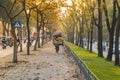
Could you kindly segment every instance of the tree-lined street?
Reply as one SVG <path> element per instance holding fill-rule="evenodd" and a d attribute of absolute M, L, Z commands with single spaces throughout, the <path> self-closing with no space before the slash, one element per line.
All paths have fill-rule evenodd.
<path fill-rule="evenodd" d="M 93 63 L 91 63 L 87 62 L 85 65 L 88 65 L 91 69 L 93 71 L 90 71 L 88 67 L 84 66 L 85 70 L 89 70 L 87 71 L 83 71 L 84 75 L 89 75 L 91 76 L 92 74 L 87 72 L 89 72 L 93 72 L 97 70 L 99 71 L 95 73 L 102 79 L 100 74 L 98 73 L 104 73 L 104 75 L 107 76 L 107 71 L 105 74 L 104 72 L 98 70 L 100 65 L 106 66 L 105 67 L 111 66 L 113 68 L 109 68 L 111 69 L 115 68 L 117 74 L 117 70 L 119 71 L 120 61 L 120 0 L 0 0 L 0 59 L 5 59 L 8 55 L 12 57 L 7 59 L 12 63 L 17 65 L 21 59 L 20 58 L 20 53 L 24 53 L 24 55 L 28 57 L 32 55 L 30 54 L 36 53 L 39 49 L 41 54 L 51 55 L 56 52 L 56 56 L 50 56 L 53 58 L 60 55 L 58 54 L 61 45 L 65 47 L 64 45 L 66 44 L 68 45 L 72 45 L 72 48 L 77 48 L 80 50 L 75 49 L 68 53 L 72 53 L 75 51 L 77 52 L 73 54 L 78 54 L 77 57 L 81 58 L 88 61 L 92 62 L 93 59 Z M 101 65 L 98 64 L 94 65 L 94 58 L 97 64 L 96 60 L 97 61 L 101 61 Z M 78 66 L 82 65 L 80 61 L 82 62 L 82 60 L 78 60 Z M 105 61 L 112 63 L 107 65 L 104 65 Z M 55 62 L 53 61 L 57 59 L 57 57 L 50 62 L 49 68 L 51 66 L 51 62 Z M 63 66 L 65 61 L 65 60 L 70 59 L 64 55 L 66 58 L 63 62 Z M 59 77 L 59 79 L 57 78 L 58 80 L 65 79 L 62 74 L 63 78 Z M 70 75 L 68 79 L 68 80 L 72 80 L 73 79 Z M 36 61 L 35 64 L 39 65 L 37 61 L 38 60 L 33 59 L 34 60 Z M 6 73 L 5 74 L 11 77 L 15 74 L 10 75 Z M 91 68 L 91 67 L 91 66 L 96 67 L 95 70 Z M 52 50 L 54 49 L 51 44 L 51 43 L 52 43 L 56 50 Z M 49 44 L 51 45 L 48 45 L 43 48 L 45 44 Z M 66 71 L 62 73 L 66 75 L 67 75 Z M 62 54 L 60 59 L 64 58 Z M 36 57 L 38 59 L 42 57 L 40 56 Z M 96 56 L 97 54 L 97 59 L 94 57 L 92 56 Z M 32 58 L 31 56 L 30 58 L 30 62 L 31 62 Z M 65 64 L 65 66 L 69 66 L 69 64 Z M 93 51 L 97 53 L 94 55 Z M 43 62 L 45 65 L 46 66 L 46 62 Z M 88 79 L 88 77 L 87 76 L 84 78 Z M 24 68 L 29 65 L 25 65 Z M 33 73 L 28 76 L 30 76 L 35 73 Z M 43 73 L 37 73 L 38 75 Z M 53 80 L 56 78 L 50 78 Z M 60 51 L 61 55 L 63 52 Z M 102 61 L 100 60 L 104 59 L 104 61 Z M 52 75 L 48 74 L 46 74 L 50 76 Z M 50 43 L 49 42 L 52 40 L 52 42 Z M 66 50 L 69 51 L 69 48 Z M 82 50 L 83 48 L 83 53 L 82 54 Z M 85 47 L 86 51 L 84 51 Z M 20 69 L 20 73 L 22 73 L 21 71 Z M 112 73 L 108 77 L 112 77 L 110 76 Z M 49 53 L 47 52 L 46 51 L 49 51 Z M 88 53 L 89 51 L 89 54 L 85 54 Z M 46 56 L 41 55 L 44 57 Z M 61 61 L 60 64 L 62 64 Z M 113 63 L 113 66 L 111 65 Z M 32 69 L 34 69 L 33 66 Z M 2 70 L 1 67 L 0 70 Z M 4 75 L 1 76 L 4 77 Z M 7 80 L 9 80 L 8 77 Z M 27 78 L 24 79 L 27 80 Z"/>

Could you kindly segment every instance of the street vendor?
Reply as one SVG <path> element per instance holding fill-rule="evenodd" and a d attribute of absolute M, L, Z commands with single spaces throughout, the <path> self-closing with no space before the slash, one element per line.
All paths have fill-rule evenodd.
<path fill-rule="evenodd" d="M 54 47 L 55 45 L 56 52 L 57 54 L 59 50 L 59 46 L 62 45 L 63 45 L 63 43 L 62 34 L 60 33 L 55 34 L 54 32 L 53 36 L 53 40 L 52 38 L 53 42 Z"/>

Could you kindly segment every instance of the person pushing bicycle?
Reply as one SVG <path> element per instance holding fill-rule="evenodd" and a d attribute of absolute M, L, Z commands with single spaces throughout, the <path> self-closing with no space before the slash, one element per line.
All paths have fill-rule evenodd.
<path fill-rule="evenodd" d="M 59 50 L 59 46 L 62 45 L 63 45 L 63 40 L 61 35 L 53 35 L 53 45 L 55 46 L 56 52 L 57 54 Z"/>

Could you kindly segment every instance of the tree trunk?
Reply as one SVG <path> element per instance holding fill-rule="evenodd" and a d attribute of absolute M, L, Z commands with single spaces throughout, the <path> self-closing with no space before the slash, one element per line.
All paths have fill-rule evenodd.
<path fill-rule="evenodd" d="M 36 41 L 35 39 L 34 51 L 38 50 L 37 49 L 37 48 L 38 36 L 37 37 Z"/>
<path fill-rule="evenodd" d="M 22 47 L 23 47 L 22 42 L 22 28 L 20 28 L 19 31 L 20 34 L 19 34 L 20 46 L 20 52 L 24 51 L 23 50 Z"/>
<path fill-rule="evenodd" d="M 3 30 L 3 36 L 6 36 L 6 22 L 2 21 L 3 28 L 2 32 Z"/>
<path fill-rule="evenodd" d="M 110 25 L 109 19 L 108 12 L 106 4 L 106 0 L 103 0 L 104 5 L 103 9 L 104 7 L 104 12 L 105 14 L 107 27 L 109 34 L 109 48 L 107 58 L 108 61 L 112 61 L 112 56 L 113 48 L 114 34 L 116 22 L 116 1 L 114 0 L 113 3 L 113 12 L 112 25 Z"/>
<path fill-rule="evenodd" d="M 80 46 L 80 41 L 81 31 L 80 33 L 81 22 L 80 18 L 78 19 L 79 23 L 78 29 L 78 33 L 77 38 L 78 36 L 77 42 L 78 40 L 77 45 Z"/>
<path fill-rule="evenodd" d="M 92 52 L 92 48 L 93 36 L 93 26 L 94 28 L 93 23 L 93 19 L 91 19 L 91 33 L 90 46 L 90 52 Z"/>
<path fill-rule="evenodd" d="M 43 31 L 42 29 L 42 43 L 41 43 L 43 47 L 44 43 L 44 27 L 42 27 Z"/>
<path fill-rule="evenodd" d="M 119 42 L 120 30 L 120 6 L 119 8 L 118 11 L 119 9 L 118 14 L 118 21 L 116 27 L 116 31 L 115 38 L 116 36 L 115 41 L 115 65 L 120 65 L 120 59 L 119 54 L 120 56 L 119 51 Z"/>
<path fill-rule="evenodd" d="M 88 29 L 88 35 L 87 46 L 87 50 L 89 50 L 89 46 L 90 40 L 90 31 Z"/>
<path fill-rule="evenodd" d="M 40 36 L 39 38 L 40 33 L 40 29 L 38 27 L 37 34 L 37 38 L 35 42 L 34 49 L 35 52 L 37 49 L 37 45 L 38 43 L 38 48 L 40 48 Z"/>
<path fill-rule="evenodd" d="M 75 45 L 78 45 L 78 34 L 79 36 L 78 29 L 79 29 L 77 25 L 75 28 Z"/>
<path fill-rule="evenodd" d="M 13 63 L 17 63 L 18 60 L 17 59 L 18 45 L 17 47 L 17 39 L 14 26 L 13 23 L 13 19 L 10 19 L 11 23 L 11 27 L 13 38 L 14 36 L 14 42 L 13 55 Z"/>
<path fill-rule="evenodd" d="M 41 36 L 40 32 L 41 26 L 39 26 L 39 20 L 38 9 L 37 10 L 37 29 L 38 35 L 37 33 L 38 43 L 38 48 L 40 48 L 40 43 L 41 45 L 40 40 L 40 34 Z"/>
<path fill-rule="evenodd" d="M 11 36 L 10 33 L 10 24 L 8 23 L 7 35 L 7 36 Z"/>
<path fill-rule="evenodd" d="M 82 16 L 82 23 L 80 27 L 80 47 L 84 48 L 83 47 L 83 38 L 84 26 L 84 16 Z"/>
<path fill-rule="evenodd" d="M 76 30 L 75 41 L 75 45 L 78 45 L 78 35 Z"/>
<path fill-rule="evenodd" d="M 101 4 L 101 0 L 98 0 L 98 57 L 103 57 L 102 42 L 102 15 Z"/>
<path fill-rule="evenodd" d="M 71 36 L 72 34 L 71 42 L 74 43 L 74 32 L 75 34 L 74 29 L 75 29 L 73 25 L 72 29 L 72 33 Z"/>
<path fill-rule="evenodd" d="M 119 54 L 119 38 L 120 26 L 119 27 L 120 23 L 120 19 L 119 19 L 117 24 L 115 38 L 116 36 L 115 41 L 115 65 L 120 65 Z M 119 16 L 119 18 L 120 18 L 120 17 Z"/>
<path fill-rule="evenodd" d="M 69 29 L 68 36 L 68 40 L 72 43 L 74 43 L 74 27 L 72 25 Z"/>
<path fill-rule="evenodd" d="M 39 35 L 42 35 L 40 33 L 40 29 L 39 29 L 38 38 L 38 48 L 40 48 L 40 43 L 41 45 L 40 40 L 40 36 Z"/>
<path fill-rule="evenodd" d="M 103 57 L 103 53 L 102 44 L 102 28 L 99 28 L 98 31 L 98 57 Z"/>
<path fill-rule="evenodd" d="M 34 49 L 35 52 L 37 49 L 37 44 L 39 40 L 39 30 L 40 32 L 39 25 L 39 20 L 38 9 L 37 10 L 37 19 L 36 20 L 37 24 L 36 22 L 37 34 L 37 38 L 35 42 Z"/>
<path fill-rule="evenodd" d="M 110 33 L 109 31 L 109 46 L 107 58 L 108 61 L 112 61 L 112 58 L 113 46 L 114 35 L 112 29 Z"/>
<path fill-rule="evenodd" d="M 30 18 L 29 14 L 27 14 L 26 19 L 27 25 L 26 23 L 27 29 L 27 33 L 28 31 L 27 38 L 28 39 L 27 46 L 27 55 L 30 55 L 30 35 L 29 22 L 29 18 Z"/>

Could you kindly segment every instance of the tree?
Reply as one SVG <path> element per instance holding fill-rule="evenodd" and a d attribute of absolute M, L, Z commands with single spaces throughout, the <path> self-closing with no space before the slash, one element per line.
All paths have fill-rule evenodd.
<path fill-rule="evenodd" d="M 13 58 L 13 62 L 16 63 L 17 63 L 17 52 L 18 48 L 17 43 L 17 35 L 15 31 L 15 29 L 13 23 L 15 18 L 21 13 L 22 13 L 23 9 L 16 11 L 16 13 L 13 12 L 15 11 L 13 11 L 16 6 L 14 5 L 21 4 L 20 8 L 22 5 L 22 3 L 16 0 L 14 0 L 11 6 L 10 5 L 10 9 L 8 11 L 7 8 L 6 9 L 5 5 L 3 5 L 0 1 L 0 7 L 3 8 L 6 14 L 10 21 L 11 25 L 12 35 L 14 38 L 14 42 L 13 55 L 14 53 Z"/>
<path fill-rule="evenodd" d="M 36 26 L 37 25 L 36 27 L 37 31 L 37 38 L 35 42 L 34 49 L 35 51 L 37 49 L 37 45 L 38 43 L 38 48 L 40 48 L 40 40 L 39 35 L 40 35 L 44 36 L 42 38 L 42 46 L 44 44 L 45 30 L 44 26 L 45 27 L 47 27 L 51 28 L 49 27 L 50 26 L 50 22 L 51 22 L 57 19 L 56 17 L 58 17 L 56 15 L 58 14 L 58 10 L 57 12 L 58 7 L 56 2 L 51 0 L 50 2 L 48 1 L 43 1 L 39 2 L 39 4 L 36 8 L 36 10 L 34 10 L 37 14 L 36 18 L 35 16 L 37 22 Z M 49 26 L 48 25 L 46 24 L 49 24 Z M 41 33 L 43 34 L 40 34 Z"/>
<path fill-rule="evenodd" d="M 96 26 L 97 26 L 98 32 L 98 46 L 97 44 L 98 50 L 98 57 L 103 57 L 103 53 L 102 44 L 102 13 L 101 4 L 101 0 L 97 0 L 98 4 L 98 22 L 97 24 L 95 16 L 93 16 L 94 21 Z"/>
<path fill-rule="evenodd" d="M 9 24 L 9 20 L 6 13 L 3 8 L 0 7 L 0 10 L 1 12 L 0 13 L 1 22 L 2 22 L 3 28 L 2 29 L 4 30 L 2 31 L 3 33 L 2 34 L 3 34 L 3 36 L 6 36 L 7 35 L 9 36 L 9 32 L 10 31 L 9 28 L 7 28 L 7 22 Z M 0 0 L 0 3 L 2 3 L 3 5 L 5 5 L 8 11 L 9 10 L 11 5 L 12 5 L 12 2 L 10 0 L 5 0 L 3 1 L 3 0 Z M 8 26 L 9 27 L 9 26 Z M 7 33 L 7 34 L 6 34 Z"/>
<path fill-rule="evenodd" d="M 116 2 L 117 7 L 118 11 L 118 20 L 116 26 L 115 40 L 115 65 L 120 65 L 120 61 L 119 58 L 120 60 L 119 54 L 120 56 L 119 51 L 119 44 L 120 30 L 120 6 L 118 2 L 118 0 L 115 0 Z"/>
<path fill-rule="evenodd" d="M 28 0 L 30 1 L 24 0 L 23 3 L 24 11 L 26 16 L 26 20 L 27 34 L 27 40 L 28 38 L 27 47 L 27 55 L 30 55 L 30 44 L 31 46 L 30 39 L 30 28 L 29 23 L 30 21 L 31 11 L 37 7 L 39 5 L 36 5 L 37 1 L 35 0 L 36 1 Z"/>
<path fill-rule="evenodd" d="M 101 0 L 98 0 L 98 27 L 97 25 L 98 31 L 98 57 L 103 57 L 102 42 L 102 15 L 101 4 Z"/>
<path fill-rule="evenodd" d="M 116 22 L 116 2 L 117 1 L 113 0 L 113 15 L 112 20 L 111 24 L 112 22 L 111 26 L 110 23 L 109 16 L 106 3 L 106 0 L 103 0 L 104 6 L 103 5 L 104 11 L 104 12 L 106 19 L 107 29 L 109 33 L 109 48 L 107 58 L 108 61 L 112 61 L 112 55 L 113 49 L 114 35 Z"/>

